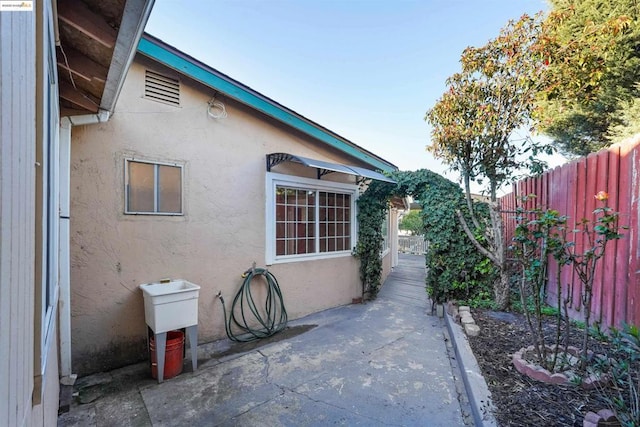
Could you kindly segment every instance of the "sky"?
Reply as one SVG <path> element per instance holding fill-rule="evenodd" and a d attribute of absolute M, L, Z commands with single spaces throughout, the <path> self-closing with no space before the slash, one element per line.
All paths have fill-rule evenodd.
<path fill-rule="evenodd" d="M 147 32 L 182 51 L 394 164 L 401 170 L 429 169 L 455 180 L 455 175 L 446 172 L 447 166 L 427 153 L 425 148 L 430 142 L 430 128 L 423 118 L 446 89 L 445 79 L 459 70 L 460 55 L 466 46 L 481 46 L 498 35 L 501 28 L 511 19 L 516 20 L 524 13 L 533 14 L 548 7 L 543 0 L 188 0 L 156 0 L 146 28 Z"/>

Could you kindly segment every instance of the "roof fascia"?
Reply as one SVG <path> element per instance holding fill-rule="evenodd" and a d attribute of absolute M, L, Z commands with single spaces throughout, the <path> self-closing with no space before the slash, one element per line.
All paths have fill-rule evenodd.
<path fill-rule="evenodd" d="M 116 102 L 123 86 L 126 75 L 135 55 L 137 45 L 142 36 L 144 28 L 147 22 L 154 4 L 154 0 L 130 0 L 125 3 L 122 19 L 107 76 L 103 93 L 100 104 L 100 108 L 110 113 L 114 111 Z"/>
<path fill-rule="evenodd" d="M 398 169 L 394 165 L 374 156 L 359 148 L 346 142 L 300 116 L 268 99 L 243 85 L 215 72 L 210 68 L 192 59 L 179 54 L 176 50 L 169 49 L 162 44 L 143 36 L 138 45 L 138 52 L 154 60 L 212 88 L 275 119 L 372 166 L 383 171 L 390 172 Z"/>

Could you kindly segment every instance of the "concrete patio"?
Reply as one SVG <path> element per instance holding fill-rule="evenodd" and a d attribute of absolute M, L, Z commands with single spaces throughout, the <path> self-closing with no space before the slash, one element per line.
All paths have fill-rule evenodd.
<path fill-rule="evenodd" d="M 66 413 L 59 415 L 58 426 L 149 426 L 305 426 L 338 425 L 395 426 L 451 426 L 474 425 L 461 374 L 443 320 L 433 315 L 424 288 L 424 257 L 400 254 L 400 264 L 387 279 L 377 300 L 365 304 L 344 306 L 314 314 L 291 322 L 283 338 L 273 337 L 265 343 L 233 345 L 227 340 L 200 346 L 198 370 L 184 373 L 159 385 L 150 378 L 148 365 L 144 363 L 109 372 L 79 379 L 75 387 L 79 394 Z"/>

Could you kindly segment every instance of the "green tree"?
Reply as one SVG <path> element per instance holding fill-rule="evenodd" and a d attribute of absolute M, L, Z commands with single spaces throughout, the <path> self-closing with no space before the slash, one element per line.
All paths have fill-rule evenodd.
<path fill-rule="evenodd" d="M 494 286 L 494 296 L 497 306 L 504 310 L 509 304 L 510 290 L 501 212 L 497 199 L 497 190 L 503 184 L 513 179 L 520 166 L 517 159 L 528 151 L 536 151 L 538 147 L 529 140 L 519 141 L 512 139 L 514 131 L 529 123 L 541 79 L 542 65 L 539 56 L 530 54 L 537 40 L 542 18 L 539 14 L 534 17 L 524 15 L 520 20 L 510 23 L 502 29 L 499 36 L 480 48 L 469 47 L 462 52 L 461 60 L 462 70 L 446 80 L 449 88 L 426 115 L 426 120 L 432 125 L 431 144 L 427 149 L 459 173 L 463 180 L 470 217 L 475 230 L 483 229 L 475 214 L 470 192 L 470 181 L 481 179 L 487 183 L 490 202 L 490 226 L 485 234 L 479 238 L 469 225 L 462 213 L 458 212 L 459 219 L 468 236 L 479 251 L 491 261 L 500 272 L 500 278 Z"/>
<path fill-rule="evenodd" d="M 407 231 L 411 233 L 411 235 L 418 235 L 424 233 L 424 229 L 420 210 L 410 210 L 410 212 L 402 217 L 399 225 L 399 229 Z"/>
<path fill-rule="evenodd" d="M 551 11 L 543 23 L 541 35 L 533 51 L 543 57 L 546 65 L 544 84 L 540 94 L 536 116 L 538 120 L 538 129 L 551 137 L 559 150 L 567 155 L 584 155 L 611 144 L 620 133 L 620 128 L 638 126 L 638 116 L 626 120 L 621 116 L 634 100 L 640 97 L 640 88 L 637 84 L 640 80 L 640 3 L 636 0 L 551 0 Z"/>
<path fill-rule="evenodd" d="M 640 133 L 640 98 L 634 98 L 633 100 L 627 101 L 623 104 L 623 110 L 619 117 L 620 123 L 610 126 L 607 132 L 607 138 L 613 143 L 620 142 L 633 136 Z"/>

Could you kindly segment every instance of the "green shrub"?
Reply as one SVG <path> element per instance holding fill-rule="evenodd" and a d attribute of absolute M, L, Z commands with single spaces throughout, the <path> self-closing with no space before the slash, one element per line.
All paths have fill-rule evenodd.
<path fill-rule="evenodd" d="M 391 177 L 397 181 L 396 186 L 376 181 L 372 182 L 358 200 L 359 241 L 354 253 L 361 261 L 360 274 L 364 291 L 374 297 L 379 287 L 382 269 L 379 255 L 382 241 L 382 222 L 391 196 L 412 196 L 422 207 L 420 215 L 424 228 L 424 235 L 429 244 L 425 259 L 427 271 L 426 286 L 427 292 L 434 302 L 441 303 L 451 300 L 470 300 L 486 304 L 497 274 L 491 262 L 479 253 L 465 234 L 456 215 L 456 211 L 466 212 L 466 203 L 460 186 L 433 172 L 424 169 L 413 172 L 395 172 Z M 488 218 L 488 207 L 484 204 L 475 204 L 483 218 Z M 477 230 L 478 237 L 484 235 L 483 230 Z"/>
<path fill-rule="evenodd" d="M 622 426 L 629 427 L 640 427 L 640 330 L 634 326 L 625 325 L 622 330 L 612 328 L 608 336 L 597 330 L 596 337 L 610 345 L 610 350 L 606 358 L 596 358 L 596 367 L 598 371 L 609 376 L 611 384 L 599 386 L 598 391 L 600 396 L 614 413 Z"/>

